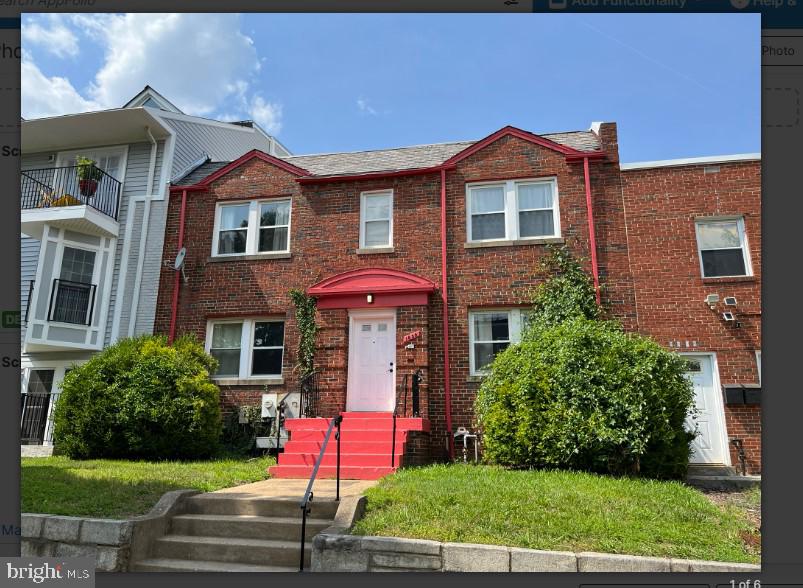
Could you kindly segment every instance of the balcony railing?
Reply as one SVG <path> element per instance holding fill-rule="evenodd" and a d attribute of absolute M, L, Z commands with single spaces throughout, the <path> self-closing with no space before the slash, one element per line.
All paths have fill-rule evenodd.
<path fill-rule="evenodd" d="M 121 188 L 119 181 L 96 166 L 69 166 L 52 168 L 27 170 L 21 171 L 21 208 L 25 210 L 69 206 L 86 205 L 117 221 Z M 88 171 L 82 175 L 92 179 L 79 179 L 79 169 L 83 167 Z"/>
<path fill-rule="evenodd" d="M 54 279 L 52 284 L 48 317 L 48 321 L 86 325 L 91 325 L 97 285 L 93 284 L 76 282 L 60 279 Z"/>

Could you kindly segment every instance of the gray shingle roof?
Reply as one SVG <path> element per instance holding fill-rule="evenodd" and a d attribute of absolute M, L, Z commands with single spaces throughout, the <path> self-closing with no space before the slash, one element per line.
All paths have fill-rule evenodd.
<path fill-rule="evenodd" d="M 279 158 L 293 165 L 305 169 L 315 176 L 334 176 L 399 171 L 433 167 L 440 164 L 474 144 L 476 141 L 456 142 L 377 150 L 337 153 L 288 156 Z M 570 132 L 539 135 L 562 145 L 582 151 L 596 151 L 601 148 L 598 136 L 590 131 Z M 203 164 L 182 179 L 173 185 L 190 185 L 198 182 L 226 165 L 226 162 L 208 162 Z"/>

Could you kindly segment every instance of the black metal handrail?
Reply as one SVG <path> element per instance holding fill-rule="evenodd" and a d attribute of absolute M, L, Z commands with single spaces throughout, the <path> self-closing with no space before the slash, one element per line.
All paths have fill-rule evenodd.
<path fill-rule="evenodd" d="M 77 282 L 55 278 L 52 283 L 48 314 L 48 321 L 75 324 L 90 325 L 92 320 L 97 284 Z"/>
<path fill-rule="evenodd" d="M 121 182 L 96 166 L 77 166 L 72 166 L 25 170 L 21 171 L 21 210 L 57 207 L 86 205 L 116 220 L 118 218 L 121 187 Z M 81 179 L 79 175 L 86 175 L 86 179 Z"/>
<path fill-rule="evenodd" d="M 31 301 L 35 284 L 35 280 L 30 280 L 29 283 L 28 293 L 28 297 L 26 303 L 25 315 L 24 322 L 27 324 L 29 317 Z"/>
<path fill-rule="evenodd" d="M 335 500 L 339 502 L 340 494 L 340 446 L 342 415 L 338 415 L 331 420 L 325 435 L 323 443 L 320 450 L 312 472 L 304 495 L 300 503 L 300 507 L 302 511 L 301 544 L 300 562 L 299 571 L 303 572 L 304 568 L 305 548 L 306 521 L 307 516 L 310 512 L 309 504 L 313 499 L 313 494 L 312 489 L 320 466 L 323 460 L 326 448 L 330 437 L 334 427 L 337 427 L 336 439 L 337 443 L 336 472 L 336 496 Z"/>

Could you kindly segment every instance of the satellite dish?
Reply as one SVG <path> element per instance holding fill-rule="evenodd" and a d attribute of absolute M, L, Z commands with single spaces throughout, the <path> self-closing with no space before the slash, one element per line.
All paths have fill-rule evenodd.
<path fill-rule="evenodd" d="M 178 271 L 182 269 L 183 267 L 186 254 L 186 247 L 182 247 L 178 253 L 175 260 L 174 265 L 174 269 Z"/>

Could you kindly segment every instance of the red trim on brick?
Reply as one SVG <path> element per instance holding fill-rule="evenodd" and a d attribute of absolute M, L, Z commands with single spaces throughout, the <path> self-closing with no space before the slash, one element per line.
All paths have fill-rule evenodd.
<path fill-rule="evenodd" d="M 413 175 L 424 175 L 432 173 L 437 173 L 444 169 L 453 169 L 453 166 L 448 166 L 440 165 L 427 168 L 417 168 L 405 170 L 374 172 L 359 174 L 344 175 L 324 176 L 310 176 L 297 178 L 297 181 L 302 184 L 312 184 L 329 183 L 341 181 L 353 181 L 377 179 L 408 176 Z"/>
<path fill-rule="evenodd" d="M 453 165 L 461 161 L 483 149 L 492 143 L 506 136 L 512 136 L 526 141 L 558 152 L 564 155 L 569 159 L 581 159 L 585 157 L 600 158 L 604 158 L 606 153 L 600 152 L 584 152 L 562 145 L 538 135 L 522 130 L 512 126 L 506 126 L 485 138 L 470 146 L 445 161 L 442 165 Z"/>
<path fill-rule="evenodd" d="M 350 308 L 361 307 L 398 306 L 419 305 L 427 303 L 427 295 L 435 290 L 435 284 L 429 280 L 404 271 L 382 268 L 366 268 L 344 272 L 328 278 L 308 288 L 307 293 L 319 299 L 318 308 Z M 365 297 L 369 294 L 374 295 L 374 303 L 368 304 Z"/>
<path fill-rule="evenodd" d="M 440 203 L 441 227 L 440 243 L 441 247 L 441 270 L 442 284 L 441 289 L 443 309 L 444 370 L 444 388 L 445 416 L 450 460 L 455 458 L 454 438 L 452 432 L 451 391 L 449 349 L 449 328 L 447 274 L 447 219 L 446 210 L 447 204 L 446 189 L 446 170 L 442 169 L 440 174 L 441 184 L 441 199 Z"/>

